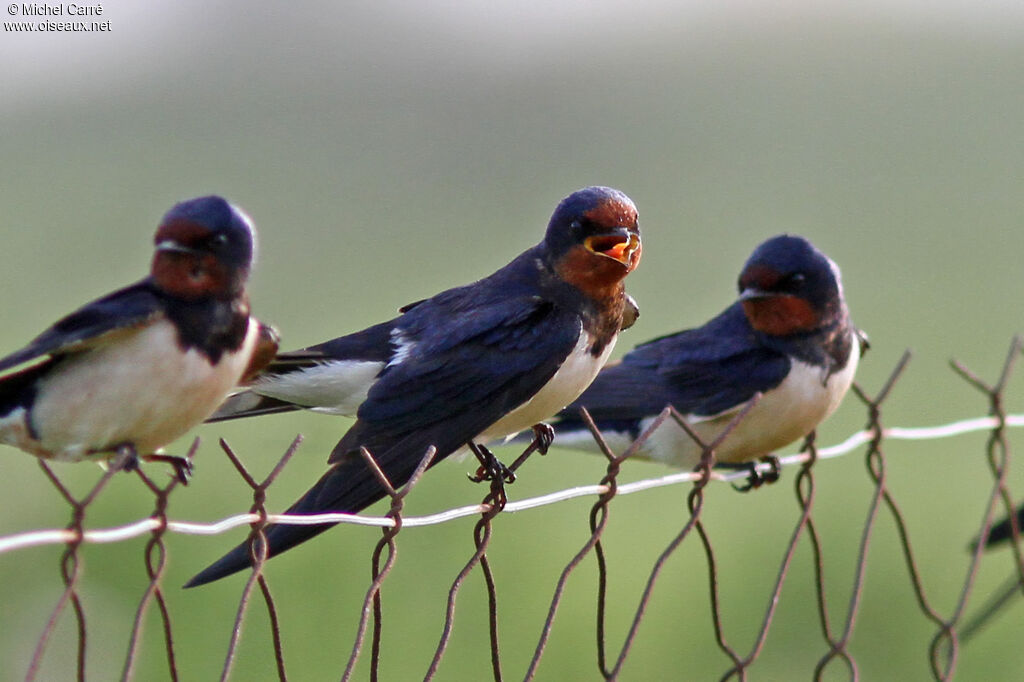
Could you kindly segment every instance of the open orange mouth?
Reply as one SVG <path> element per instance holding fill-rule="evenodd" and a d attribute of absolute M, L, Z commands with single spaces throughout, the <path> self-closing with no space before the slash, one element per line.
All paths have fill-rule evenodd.
<path fill-rule="evenodd" d="M 604 255 L 628 266 L 631 256 L 639 245 L 640 241 L 638 235 L 624 230 L 613 233 L 588 237 L 584 243 L 587 249 L 592 252 Z"/>

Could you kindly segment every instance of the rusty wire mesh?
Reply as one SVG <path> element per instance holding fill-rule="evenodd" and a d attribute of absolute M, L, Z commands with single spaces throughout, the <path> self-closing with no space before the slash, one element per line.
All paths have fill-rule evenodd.
<path fill-rule="evenodd" d="M 183 679 L 180 662 L 187 653 L 176 647 L 175 632 L 189 628 L 224 629 L 228 625 L 191 622 L 189 612 L 171 612 L 164 579 L 168 556 L 167 533 L 217 534 L 248 523 L 254 566 L 237 600 L 236 615 L 220 668 L 220 679 L 231 677 L 243 638 L 243 623 L 251 614 L 253 596 L 266 607 L 275 668 L 264 671 L 267 678 L 288 679 L 285 632 L 265 573 L 260 538 L 267 523 L 336 521 L 380 526 L 381 536 L 370 556 L 370 578 L 359 612 L 348 615 L 358 623 L 352 647 L 340 646 L 337 637 L 325 631 L 323 644 L 338 650 L 336 676 L 351 680 L 361 656 L 368 657 L 368 678 L 377 681 L 389 654 L 380 646 L 386 625 L 383 595 L 398 558 L 399 533 L 409 527 L 443 524 L 468 515 L 479 517 L 472 529 L 472 552 L 450 585 L 441 614 L 441 634 L 423 676 L 434 680 L 450 651 L 456 608 L 467 577 L 479 570 L 486 594 L 490 671 L 479 669 L 479 678 L 537 680 L 575 572 L 590 559 L 596 565 L 597 589 L 593 597 L 595 646 L 587 670 L 608 679 L 618 679 L 636 644 L 665 566 L 686 541 L 702 547 L 713 640 L 728 662 L 720 679 L 750 679 L 765 648 L 801 541 L 806 543 L 813 568 L 815 603 L 802 605 L 808 617 L 817 621 L 822 641 L 806 644 L 821 651 L 812 670 L 793 670 L 795 677 L 821 679 L 861 679 L 860 656 L 851 648 L 868 583 L 865 579 L 880 517 L 891 518 L 917 607 L 933 628 L 927 651 L 883 653 L 925 659 L 922 675 L 941 680 L 954 679 L 961 650 L 959 631 L 964 627 L 983 552 L 980 544 L 974 549 L 958 595 L 934 595 L 927 591 L 909 529 L 888 479 L 889 451 L 893 441 L 931 439 L 978 431 L 988 432 L 984 455 L 992 483 L 978 535 L 984 541 L 996 516 L 1010 513 L 1015 503 L 1006 478 L 1010 459 L 1009 427 L 1024 426 L 1024 415 L 1009 415 L 1004 397 L 1022 341 L 1014 339 L 998 380 L 991 385 L 957 362 L 953 369 L 988 401 L 988 416 L 936 427 L 911 429 L 884 426 L 883 411 L 911 358 L 907 352 L 874 396 L 857 385 L 853 390 L 867 411 L 867 428 L 834 447 L 821 449 L 811 434 L 798 454 L 783 459 L 783 464 L 798 467 L 794 487 L 799 514 L 777 567 L 766 605 L 745 604 L 746 622 L 760 622 L 749 645 L 743 648 L 729 632 L 721 603 L 720 554 L 705 527 L 705 493 L 712 480 L 734 480 L 743 475 L 712 470 L 714 450 L 755 401 L 712 443 L 702 443 L 670 406 L 625 453 L 613 453 L 588 415 L 583 415 L 608 463 L 600 482 L 527 500 L 507 501 L 501 481 L 491 481 L 480 504 L 425 517 L 404 517 L 404 504 L 435 453 L 428 451 L 413 478 L 396 490 L 363 450 L 391 501 L 385 517 L 331 514 L 299 519 L 267 513 L 265 495 L 301 444 L 297 437 L 269 474 L 258 482 L 224 440 L 220 446 L 253 494 L 250 512 L 211 525 L 172 521 L 168 515 L 168 500 L 179 487 L 174 479 L 161 488 L 142 469 L 134 472 L 154 500 L 152 513 L 139 521 L 112 528 L 87 528 L 87 513 L 108 487 L 114 471 L 105 473 L 86 495 L 75 498 L 48 464 L 40 462 L 42 472 L 69 506 L 70 520 L 64 529 L 27 532 L 0 538 L 3 562 L 28 561 L 27 548 L 42 545 L 63 545 L 59 568 L 63 588 L 28 657 L 25 679 L 40 679 L 40 666 L 48 656 L 67 657 L 69 653 L 49 646 L 59 621 L 71 619 L 76 630 L 73 668 L 78 679 L 87 679 L 87 653 L 107 636 L 92 630 L 85 602 L 81 552 L 90 543 L 125 542 L 135 537 L 148 537 L 142 551 L 146 585 L 134 614 L 123 614 L 132 624 L 121 671 L 121 679 L 136 679 L 143 623 L 156 612 L 162 633 L 160 657 L 169 679 Z M 569 557 L 552 585 L 533 586 L 551 595 L 531 652 L 519 653 L 526 669 L 510 673 L 502 656 L 501 614 L 510 606 L 499 602 L 500 585 L 487 554 L 505 512 L 562 504 L 578 496 L 594 499 L 587 515 L 589 533 L 576 548 L 557 548 Z M 690 485 L 685 513 L 673 519 L 679 528 L 655 560 L 624 579 L 643 585 L 637 602 L 628 605 L 609 596 L 613 578 L 604 536 L 618 497 L 669 485 Z M 844 588 L 826 580 L 825 546 L 813 512 L 829 500 L 818 500 L 815 476 L 824 460 L 862 447 L 870 486 L 868 513 L 856 545 L 845 613 L 837 619 L 826 597 Z M 705 454 L 698 470 L 620 485 L 620 473 L 647 436 L 665 420 L 674 420 L 700 444 Z M 625 635 L 615 637 L 607 624 L 610 610 L 627 611 Z M 1018 541 L 1012 544 L 1017 584 L 1024 587 L 1024 558 Z M 936 606 L 952 597 L 953 607 Z M 35 621 L 24 619 L 24 628 L 34 627 Z M 967 542 L 957 537 L 958 552 Z"/>

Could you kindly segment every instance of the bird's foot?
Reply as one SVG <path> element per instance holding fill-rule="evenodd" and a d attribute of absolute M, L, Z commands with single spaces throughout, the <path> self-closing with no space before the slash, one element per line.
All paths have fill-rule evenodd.
<path fill-rule="evenodd" d="M 470 442 L 470 447 L 480 464 L 474 475 L 467 475 L 472 482 L 479 483 L 485 481 L 499 482 L 505 484 L 512 484 L 516 478 L 513 470 L 501 462 L 487 447 Z"/>
<path fill-rule="evenodd" d="M 130 473 L 136 471 L 139 467 L 140 460 L 136 450 L 130 443 L 118 446 L 115 450 L 116 456 L 112 464 L 118 470 Z"/>
<path fill-rule="evenodd" d="M 154 461 L 168 463 L 175 469 L 175 478 L 183 485 L 187 485 L 190 478 L 193 472 L 193 465 L 191 460 L 187 457 L 157 454 L 153 454 L 145 457 L 146 461 Z"/>
<path fill-rule="evenodd" d="M 542 456 L 546 455 L 555 438 L 555 429 L 549 424 L 541 422 L 532 426 L 534 437 L 531 443 L 531 449 L 539 452 Z"/>
<path fill-rule="evenodd" d="M 748 469 L 748 477 L 746 481 L 743 485 L 733 484 L 733 488 L 739 492 L 748 492 L 751 490 L 759 488 L 763 485 L 774 483 L 779 480 L 781 473 L 781 465 L 777 456 L 773 455 L 769 455 L 760 458 L 758 461 L 747 462 L 736 466 L 735 468 Z M 771 468 L 766 472 L 762 473 L 757 466 L 759 462 L 768 463 Z"/>

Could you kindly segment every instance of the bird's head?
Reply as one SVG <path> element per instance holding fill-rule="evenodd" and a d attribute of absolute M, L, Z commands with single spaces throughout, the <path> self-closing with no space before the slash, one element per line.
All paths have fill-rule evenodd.
<path fill-rule="evenodd" d="M 784 336 L 815 331 L 836 322 L 843 316 L 845 306 L 838 266 L 803 237 L 792 235 L 780 235 L 769 239 L 757 247 L 746 263 L 738 279 L 739 298 L 747 318 L 754 329 L 775 336 Z"/>
<path fill-rule="evenodd" d="M 625 276 L 636 268 L 641 258 L 642 248 L 636 208 L 627 195 L 615 189 L 595 186 L 576 191 L 561 201 L 551 218 L 544 240 L 544 245 L 556 271 L 562 279 L 586 292 L 593 294 L 618 284 Z"/>
<path fill-rule="evenodd" d="M 255 248 L 255 232 L 250 218 L 239 209 L 218 196 L 207 196 L 182 202 L 169 209 L 161 222 L 154 237 L 155 249 L 151 270 L 153 279 L 159 288 L 173 295 L 190 299 L 210 297 L 221 298 L 232 298 L 242 293 L 252 264 Z"/>

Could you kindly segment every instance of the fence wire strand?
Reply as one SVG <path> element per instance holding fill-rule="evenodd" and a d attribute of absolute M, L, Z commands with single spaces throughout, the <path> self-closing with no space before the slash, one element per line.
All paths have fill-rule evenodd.
<path fill-rule="evenodd" d="M 888 427 L 883 424 L 883 404 L 892 395 L 911 358 L 906 352 L 875 397 L 855 384 L 853 391 L 868 411 L 867 427 L 832 447 L 819 447 L 812 432 L 796 454 L 779 459 L 781 466 L 799 466 L 793 485 L 799 516 L 786 542 L 759 626 L 745 653 L 731 642 L 722 609 L 717 554 L 702 521 L 705 489 L 713 481 L 742 482 L 749 472 L 715 469 L 715 450 L 761 397 L 756 395 L 712 442 L 704 444 L 677 411 L 669 405 L 624 453 L 615 454 L 588 413 L 582 417 L 608 463 L 601 481 L 524 500 L 508 501 L 505 486 L 515 478 L 514 472 L 535 450 L 546 451 L 542 431 L 510 468 L 498 467 L 487 448 L 473 448 L 481 464 L 477 479 L 489 484 L 481 503 L 420 517 L 404 516 L 404 504 L 436 453 L 430 447 L 410 480 L 396 490 L 365 449 L 361 452 L 392 503 L 384 517 L 334 513 L 304 516 L 272 514 L 266 509 L 266 494 L 302 443 L 299 435 L 266 477 L 258 482 L 224 440 L 219 444 L 253 495 L 249 512 L 208 524 L 169 519 L 169 501 L 179 484 L 176 478 L 159 487 L 139 468 L 134 472 L 154 499 L 153 511 L 145 518 L 112 528 L 86 528 L 87 512 L 129 456 L 123 452 L 83 497 L 76 498 L 45 461 L 39 467 L 70 509 L 70 520 L 65 528 L 17 533 L 0 539 L 0 555 L 40 545 L 64 545 L 59 565 L 63 589 L 36 643 L 24 678 L 38 680 L 51 637 L 70 604 L 77 632 L 76 679 L 85 680 L 89 630 L 82 600 L 82 545 L 124 541 L 148 535 L 142 555 L 147 584 L 135 610 L 120 679 L 136 679 L 144 625 L 154 607 L 161 626 L 168 678 L 178 680 L 180 654 L 175 648 L 174 628 L 189 627 L 186 614 L 174 622 L 162 585 L 168 559 L 167 534 L 216 535 L 247 524 L 253 567 L 240 595 L 219 679 L 230 679 L 256 586 L 267 610 L 277 677 L 287 679 L 280 618 L 263 567 L 267 559 L 265 529 L 270 524 L 354 523 L 381 527 L 381 536 L 370 556 L 370 584 L 361 605 L 356 633 L 340 679 L 351 680 L 370 632 L 369 678 L 376 682 L 382 673 L 383 587 L 398 561 L 397 535 L 406 528 L 447 523 L 465 516 L 478 516 L 472 531 L 473 551 L 449 587 L 441 633 L 424 679 L 436 678 L 451 642 L 459 596 L 469 575 L 479 569 L 487 596 L 487 622 L 492 679 L 504 680 L 499 631 L 498 580 L 487 554 L 500 516 L 587 496 L 594 499 L 587 516 L 589 535 L 560 571 L 523 680 L 535 679 L 552 637 L 561 604 L 577 569 L 592 555 L 598 572 L 595 606 L 596 668 L 605 679 L 618 680 L 639 636 L 663 569 L 691 534 L 700 538 L 707 570 L 710 617 L 716 643 L 730 664 L 720 678 L 745 680 L 764 650 L 785 584 L 801 541 L 808 543 L 814 579 L 815 608 L 825 648 L 813 669 L 813 679 L 822 679 L 835 664 L 844 666 L 850 679 L 859 680 L 862 672 L 850 648 L 863 600 L 870 556 L 880 516 L 892 518 L 913 595 L 921 614 L 936 628 L 928 647 L 929 672 L 935 680 L 952 680 L 963 643 L 1024 587 L 1024 554 L 1016 521 L 1010 523 L 1016 576 L 971 619 L 966 618 L 988 535 L 998 513 L 1014 514 L 1014 504 L 1007 478 L 1010 455 L 1008 429 L 1024 425 L 1024 414 L 1009 414 L 1004 396 L 1023 343 L 1014 337 L 999 376 L 991 385 L 960 363 L 952 362 L 953 371 L 985 396 L 989 415 L 931 427 Z M 947 438 L 980 431 L 988 432 L 984 453 L 993 482 L 975 546 L 954 606 L 946 617 L 933 606 L 914 551 L 908 526 L 888 480 L 888 451 L 893 441 Z M 607 622 L 615 604 L 608 599 L 610 576 L 604 536 L 615 499 L 670 485 L 691 485 L 678 529 L 650 567 L 622 641 L 615 650 L 610 647 Z M 858 545 L 848 603 L 839 626 L 832 622 L 827 595 L 824 545 L 813 515 L 816 502 L 815 470 L 824 461 L 862 448 L 872 490 Z M 623 484 L 618 480 L 624 466 L 656 429 L 669 420 L 685 430 L 704 453 L 696 470 Z M 760 463 L 755 470 L 767 474 L 773 465 Z M 197 438 L 187 456 L 192 458 L 199 445 Z"/>
<path fill-rule="evenodd" d="M 144 559 L 149 583 L 138 606 L 130 637 L 128 650 L 121 679 L 128 680 L 133 678 L 134 666 L 146 612 L 152 599 L 157 602 L 163 628 L 169 675 L 172 680 L 179 680 L 174 651 L 173 634 L 169 609 L 160 584 L 166 567 L 167 553 L 163 538 L 166 531 L 168 498 L 171 492 L 180 482 L 180 478 L 174 476 L 165 487 L 158 487 L 139 467 L 135 472 L 156 499 L 156 505 L 151 518 L 155 519 L 158 525 L 150 532 L 152 536 L 145 546 Z M 199 440 L 195 439 L 185 459 L 189 462 L 198 450 Z"/>
<path fill-rule="evenodd" d="M 396 523 L 392 526 L 382 528 L 382 537 L 372 552 L 371 585 L 364 600 L 353 648 L 342 677 L 343 682 L 351 679 L 364 641 L 368 618 L 372 609 L 374 627 L 371 648 L 371 680 L 376 681 L 379 675 L 380 647 L 383 618 L 381 587 L 397 561 L 397 547 L 395 539 L 402 527 L 402 512 L 405 499 L 421 478 L 436 454 L 436 448 L 430 445 L 407 483 L 399 490 L 395 489 L 367 449 L 361 448 L 360 453 L 391 499 L 391 507 L 387 515 Z M 389 552 L 382 568 L 380 559 L 385 547 Z"/>

